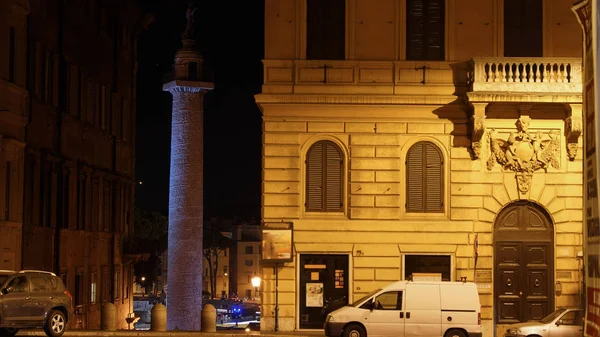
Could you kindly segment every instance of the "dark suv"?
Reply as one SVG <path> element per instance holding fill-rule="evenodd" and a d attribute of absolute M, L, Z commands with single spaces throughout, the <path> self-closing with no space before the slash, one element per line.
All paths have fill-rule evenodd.
<path fill-rule="evenodd" d="M 60 337 L 65 331 L 69 313 L 72 306 L 72 296 L 66 289 L 61 279 L 52 272 L 25 270 L 20 272 L 10 271 L 0 271 L 0 337 L 16 335 L 19 329 L 42 328 L 49 337 Z"/>

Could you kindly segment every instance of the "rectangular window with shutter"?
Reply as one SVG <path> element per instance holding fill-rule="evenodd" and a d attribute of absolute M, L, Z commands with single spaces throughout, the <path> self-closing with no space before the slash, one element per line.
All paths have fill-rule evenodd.
<path fill-rule="evenodd" d="M 84 304 L 84 281 L 83 273 L 79 272 L 75 275 L 75 287 L 73 297 L 74 295 L 74 303 L 76 306 L 80 306 Z"/>
<path fill-rule="evenodd" d="M 45 163 L 42 178 L 42 184 L 41 184 L 43 200 L 43 208 L 42 219 L 41 224 L 45 227 L 51 227 L 51 218 L 52 209 L 51 211 L 52 203 L 52 178 L 53 174 L 51 164 Z"/>
<path fill-rule="evenodd" d="M 53 88 L 54 80 L 54 68 L 53 55 L 51 52 L 47 52 L 45 56 L 45 65 L 44 70 L 45 68 L 44 79 L 45 83 L 44 86 L 43 98 L 45 102 L 51 104 L 52 102 L 53 94 L 54 86 Z"/>
<path fill-rule="evenodd" d="M 345 60 L 345 31 L 346 27 L 345 16 L 345 4 L 346 0 L 307 0 L 306 37 L 306 59 L 313 60 Z"/>
<path fill-rule="evenodd" d="M 4 218 L 6 221 L 10 220 L 10 211 L 11 189 L 11 180 L 12 182 L 11 175 L 11 163 L 10 161 L 6 161 L 5 172 L 5 186 L 4 188 L 5 192 L 4 205 L 5 207 Z"/>
<path fill-rule="evenodd" d="M 504 57 L 543 57 L 543 0 L 504 0 Z"/>
<path fill-rule="evenodd" d="M 429 142 L 422 141 L 415 144 L 410 148 L 407 154 L 406 165 L 407 178 L 406 179 L 406 211 L 417 213 L 440 213 L 444 211 L 443 204 L 443 157 L 438 147 Z"/>
<path fill-rule="evenodd" d="M 69 218 L 70 206 L 70 178 L 71 180 L 70 168 L 65 168 L 63 173 L 62 186 L 62 215 L 61 213 L 62 219 L 62 224 L 63 228 L 69 228 L 70 222 L 69 223 L 70 217 Z"/>
<path fill-rule="evenodd" d="M 69 113 L 73 116 L 79 116 L 80 112 L 80 79 L 79 68 L 75 65 L 69 65 L 69 70 L 68 74 L 69 78 L 68 83 L 69 93 L 68 97 Z"/>
<path fill-rule="evenodd" d="M 34 89 L 35 96 L 40 99 L 44 99 L 45 88 L 44 90 L 45 80 L 44 76 L 45 74 L 45 70 L 44 68 L 46 63 L 44 59 L 45 53 L 45 48 L 43 44 L 36 42 L 35 47 L 35 56 L 34 75 L 35 79 L 33 82 L 35 86 Z"/>
<path fill-rule="evenodd" d="M 9 60 L 8 78 L 9 82 L 14 82 L 15 66 L 15 57 L 16 53 L 15 48 L 15 27 L 11 26 L 9 28 L 9 32 L 8 51 L 9 53 L 8 58 L 9 56 L 8 62 Z"/>
<path fill-rule="evenodd" d="M 406 51 L 406 60 L 445 60 L 445 7 L 444 0 L 407 0 L 406 41 L 407 46 Z"/>
<path fill-rule="evenodd" d="M 115 267 L 116 269 L 114 276 L 114 298 L 115 300 L 120 298 L 121 294 L 121 285 L 122 287 L 121 280 L 121 273 L 120 271 L 121 267 L 120 265 Z"/>
<path fill-rule="evenodd" d="M 339 212 L 343 211 L 343 179 L 344 161 L 342 151 L 337 145 L 330 141 L 319 141 L 312 145 L 307 153 L 306 160 L 306 212 Z"/>
<path fill-rule="evenodd" d="M 31 154 L 27 152 L 25 162 L 25 169 L 24 192 L 24 221 L 27 228 L 31 228 L 34 222 L 34 202 L 35 186 L 36 168 L 36 164 L 35 157 Z"/>
<path fill-rule="evenodd" d="M 85 174 L 81 174 L 78 183 L 78 230 L 85 230 L 86 228 L 87 201 L 87 179 Z"/>
<path fill-rule="evenodd" d="M 99 99 L 99 111 L 97 125 L 99 125 L 102 129 L 106 129 L 106 86 L 102 85 L 100 86 Z"/>

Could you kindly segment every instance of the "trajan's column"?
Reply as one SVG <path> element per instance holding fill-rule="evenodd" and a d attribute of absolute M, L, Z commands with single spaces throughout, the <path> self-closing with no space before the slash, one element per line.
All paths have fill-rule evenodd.
<path fill-rule="evenodd" d="M 162 87 L 173 95 L 169 200 L 167 295 L 168 299 L 167 330 L 199 331 L 201 327 L 203 257 L 202 251 L 203 227 L 203 95 L 213 88 L 213 83 L 202 81 L 202 56 L 197 49 L 194 23 L 197 8 L 191 3 L 187 10 L 187 27 L 182 36 L 183 46 L 176 54 L 172 80 Z"/>

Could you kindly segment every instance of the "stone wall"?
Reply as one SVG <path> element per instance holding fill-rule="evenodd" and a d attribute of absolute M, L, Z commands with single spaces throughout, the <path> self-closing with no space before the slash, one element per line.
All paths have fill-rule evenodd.
<path fill-rule="evenodd" d="M 505 206 L 516 200 L 526 199 L 538 203 L 548 211 L 554 223 L 555 280 L 562 282 L 562 295 L 555 298 L 556 306 L 579 304 L 579 267 L 576 255 L 582 244 L 582 172 L 581 149 L 573 162 L 567 158 L 563 118 L 543 119 L 543 113 L 533 114 L 530 133 L 556 130 L 560 133 L 559 167 L 535 171 L 528 193 L 518 192 L 515 172 L 503 170 L 498 163 L 488 170 L 486 150 L 480 159 L 473 159 L 467 120 L 435 115 L 436 107 L 420 118 L 402 118 L 411 107 L 382 107 L 389 115 L 361 113 L 361 106 L 345 106 L 346 117 L 327 118 L 327 106 L 304 107 L 308 111 L 320 111 L 323 117 L 303 117 L 299 107 L 263 107 L 264 119 L 263 152 L 263 221 L 292 221 L 294 225 L 294 253 L 344 253 L 350 256 L 350 299 L 357 299 L 374 289 L 403 277 L 402 257 L 404 253 L 428 253 L 449 254 L 452 259 L 452 279 L 459 280 L 462 276 L 473 282 L 474 274 L 473 240 L 477 232 L 479 243 L 478 271 L 493 276 L 493 237 L 495 215 Z M 322 139 L 332 140 L 342 148 L 346 155 L 345 211 L 339 214 L 307 214 L 304 210 L 304 155 L 311 144 Z M 408 148 L 419 140 L 431 141 L 442 149 L 444 160 L 444 185 L 445 209 L 443 213 L 411 214 L 405 212 L 405 159 Z M 295 263 L 285 263 L 279 271 L 280 330 L 294 330 L 297 325 L 297 267 Z M 264 267 L 263 272 L 263 326 L 272 326 L 274 307 L 274 276 L 272 267 Z M 492 335 L 493 311 L 493 278 L 479 287 L 485 335 Z M 506 119 L 492 118 L 487 121 L 488 130 L 495 129 L 499 137 L 506 137 L 505 132 L 516 131 L 514 113 L 508 113 Z"/>

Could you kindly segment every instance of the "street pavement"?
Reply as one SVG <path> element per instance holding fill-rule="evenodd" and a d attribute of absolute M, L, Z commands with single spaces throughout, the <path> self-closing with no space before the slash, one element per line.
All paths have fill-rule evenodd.
<path fill-rule="evenodd" d="M 324 331 L 292 332 L 269 332 L 251 331 L 247 332 L 242 329 L 237 330 L 218 330 L 214 332 L 169 331 L 163 332 L 150 331 L 130 330 L 104 331 L 98 330 L 67 330 L 63 336 L 68 337 L 90 337 L 94 336 L 103 337 L 133 337 L 137 336 L 150 337 L 240 337 L 244 335 L 251 336 L 278 337 L 317 337 L 324 336 Z M 17 336 L 46 336 L 42 330 L 22 330 L 18 332 Z"/>

